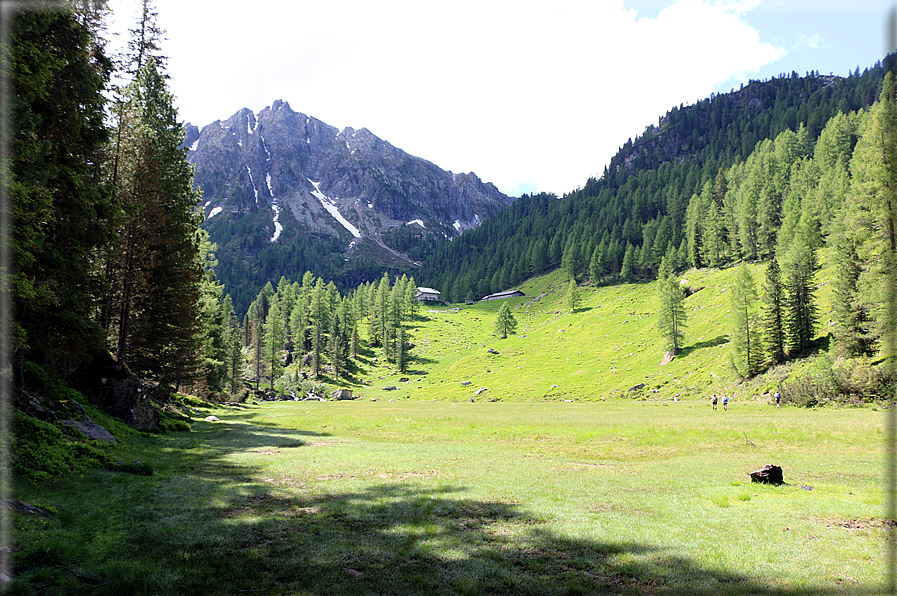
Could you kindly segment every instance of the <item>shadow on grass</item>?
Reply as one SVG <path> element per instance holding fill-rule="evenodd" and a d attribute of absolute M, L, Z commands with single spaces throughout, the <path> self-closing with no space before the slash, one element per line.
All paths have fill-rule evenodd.
<path fill-rule="evenodd" d="M 68 492 L 43 494 L 65 512 L 65 521 L 54 526 L 52 541 L 39 547 L 21 547 L 14 557 L 19 578 L 10 593 L 123 594 L 595 594 L 768 595 L 799 596 L 827 593 L 818 588 L 774 589 L 745 576 L 702 566 L 662 546 L 627 542 L 605 542 L 562 536 L 551 530 L 551 520 L 536 517 L 517 504 L 465 498 L 463 486 L 433 486 L 401 478 L 370 477 L 361 489 L 320 491 L 320 486 L 341 478 L 338 474 L 310 479 L 298 468 L 289 481 L 275 482 L 257 467 L 236 465 L 227 455 L 248 450 L 310 449 L 308 441 L 322 434 L 233 423 L 200 428 L 195 437 L 159 439 L 171 458 L 167 470 L 153 478 L 138 478 L 97 471 Z M 106 516 L 99 525 L 95 519 L 101 510 Z"/>
<path fill-rule="evenodd" d="M 677 358 L 684 358 L 692 352 L 701 349 L 720 346 L 728 343 L 729 339 L 727 335 L 723 334 L 709 340 L 701 341 L 685 347 L 677 353 Z"/>

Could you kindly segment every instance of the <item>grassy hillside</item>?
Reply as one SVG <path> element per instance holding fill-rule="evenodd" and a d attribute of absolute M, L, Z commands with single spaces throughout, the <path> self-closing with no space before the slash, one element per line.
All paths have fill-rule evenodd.
<path fill-rule="evenodd" d="M 596 287 L 580 286 L 581 303 L 573 314 L 563 309 L 565 286 L 560 270 L 531 280 L 519 287 L 527 296 L 509 299 L 517 322 L 517 334 L 501 340 L 491 331 L 500 301 L 424 309 L 410 332 L 414 347 L 408 373 L 401 374 L 375 361 L 376 352 L 363 356 L 360 375 L 367 385 L 356 385 L 356 392 L 367 398 L 464 401 L 470 399 L 512 401 L 552 400 L 592 401 L 621 396 L 656 399 L 697 399 L 714 392 L 734 395 L 736 399 L 766 399 L 762 394 L 773 389 L 772 380 L 741 384 L 730 365 L 729 290 L 737 269 L 687 271 L 682 279 L 694 292 L 686 299 L 687 321 L 684 349 L 669 365 L 659 365 L 665 351 L 657 326 L 657 282 Z M 820 325 L 824 330 L 830 308 L 829 269 L 823 269 L 817 277 Z M 762 279 L 762 265 L 751 265 L 759 289 Z M 388 385 L 397 387 L 396 391 L 383 391 Z M 644 388 L 629 391 L 642 383 Z M 475 395 L 484 386 L 488 390 Z"/>

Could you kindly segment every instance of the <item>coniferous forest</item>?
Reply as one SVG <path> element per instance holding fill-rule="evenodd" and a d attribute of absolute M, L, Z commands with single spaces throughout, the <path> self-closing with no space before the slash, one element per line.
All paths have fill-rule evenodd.
<path fill-rule="evenodd" d="M 836 311 L 829 335 L 837 353 L 847 358 L 880 359 L 887 322 L 885 280 L 893 278 L 894 212 L 895 56 L 845 78 L 793 73 L 673 109 L 620 149 L 600 177 L 561 197 L 550 194 L 524 195 L 505 211 L 452 241 L 387 233 L 387 242 L 424 263 L 415 271 L 370 270 L 370 277 L 349 288 L 331 252 L 317 250 L 321 266 L 272 279 L 262 288 L 228 287 L 215 277 L 216 249 L 201 226 L 201 189 L 195 189 L 183 142 L 185 133 L 166 82 L 165 61 L 153 2 L 145 0 L 124 55 L 108 56 L 102 37 L 103 13 L 91 3 L 72 2 L 68 10 L 25 12 L 13 20 L 9 66 L 13 83 L 11 163 L 13 333 L 11 343 L 17 389 L 25 388 L 29 369 L 80 386 L 89 371 L 112 369 L 150 382 L 162 402 L 177 391 L 222 398 L 268 389 L 298 395 L 325 377 L 335 381 L 352 372 L 360 349 L 374 350 L 404 371 L 411 342 L 404 324 L 416 316 L 415 285 L 438 288 L 451 303 L 477 299 L 559 268 L 570 281 L 569 302 L 575 311 L 577 286 L 662 280 L 659 334 L 675 354 L 685 323 L 678 275 L 691 268 L 718 268 L 763 262 L 765 279 L 753 279 L 746 269 L 732 294 L 739 327 L 733 338 L 739 375 L 750 377 L 777 363 L 810 353 L 821 324 L 814 294 L 822 251 L 837 258 Z"/>

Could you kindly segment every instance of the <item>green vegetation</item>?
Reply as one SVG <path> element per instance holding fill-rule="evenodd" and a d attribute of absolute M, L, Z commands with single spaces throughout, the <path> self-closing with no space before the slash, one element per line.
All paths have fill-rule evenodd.
<path fill-rule="evenodd" d="M 894 399 L 894 377 L 884 350 L 894 275 L 897 106 L 893 59 L 840 85 L 817 75 L 776 80 L 668 113 L 663 125 L 624 147 L 604 176 L 559 200 L 552 195 L 522 198 L 505 214 L 448 244 L 435 243 L 420 276 L 455 304 L 425 309 L 415 301 L 415 279 L 383 272 L 344 294 L 323 269 L 237 295 L 237 309 L 215 274 L 215 249 L 199 226 L 191 172 L 165 77 L 152 3 L 146 0 L 123 64 L 130 81 L 108 106 L 102 93 L 113 66 L 96 38 L 102 9 L 75 2 L 70 11 L 28 13 L 16 18 L 11 37 L 11 65 L 16 88 L 11 187 L 16 228 L 13 237 L 15 427 L 11 458 L 16 497 L 40 506 L 46 514 L 15 512 L 14 593 L 537 593 L 806 594 L 878 589 L 882 536 L 890 523 L 881 516 L 882 421 L 876 407 Z M 87 404 L 74 382 L 105 358 L 125 378 L 133 372 L 160 385 L 162 420 L 157 434 L 138 433 Z M 771 461 L 785 467 L 788 486 L 749 486 L 746 473 Z M 114 433 L 119 443 L 93 441 L 59 421 L 89 418 Z M 462 305 L 461 300 L 514 286 L 526 296 Z M 339 240 L 308 239 L 337 268 Z M 354 403 L 297 402 L 352 388 Z M 711 412 L 706 399 L 711 392 L 731 397 L 728 411 Z M 253 272 L 268 271 L 273 254 L 260 250 Z M 289 395 L 298 401 L 259 405 L 257 400 Z M 785 409 L 769 406 L 774 389 L 784 394 Z M 195 421 L 200 411 L 218 414 L 225 422 Z M 746 111 L 747 102 L 771 106 L 771 113 Z M 663 137 L 684 149 L 665 155 Z"/>
<path fill-rule="evenodd" d="M 131 594 L 338 593 L 481 593 L 766 594 L 875 593 L 882 575 L 882 414 L 869 409 L 777 409 L 763 402 L 734 402 L 726 413 L 712 411 L 705 401 L 611 401 L 600 403 L 361 402 L 290 402 L 216 410 L 220 423 L 197 422 L 193 433 L 143 437 L 115 449 L 117 458 L 154 461 L 155 474 L 142 476 L 97 469 L 63 482 L 19 487 L 16 497 L 54 512 L 46 517 L 12 514 L 18 544 L 12 558 L 18 576 L 9 593 Z M 767 463 L 782 465 L 787 486 L 751 485 L 747 473 Z"/>

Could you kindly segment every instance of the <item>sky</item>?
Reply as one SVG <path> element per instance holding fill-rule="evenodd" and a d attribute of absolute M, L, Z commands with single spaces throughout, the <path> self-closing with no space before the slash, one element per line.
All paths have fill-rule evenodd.
<path fill-rule="evenodd" d="M 420 0 L 235 1 L 197 2 L 155 0 L 159 24 L 166 32 L 162 45 L 180 119 L 202 127 L 246 107 L 257 113 L 280 98 L 294 109 L 338 128 L 365 128 L 393 145 L 455 173 L 472 171 L 510 196 L 538 192 L 568 193 L 603 173 L 604 167 L 628 139 L 637 137 L 674 106 L 692 104 L 714 93 L 728 92 L 749 81 L 811 71 L 842 76 L 871 66 L 886 54 L 886 28 L 897 0 L 540 0 L 454 0 L 445 3 Z M 109 27 L 113 46 L 126 37 L 112 32 L 134 26 L 140 0 L 108 0 L 115 21 Z"/>

